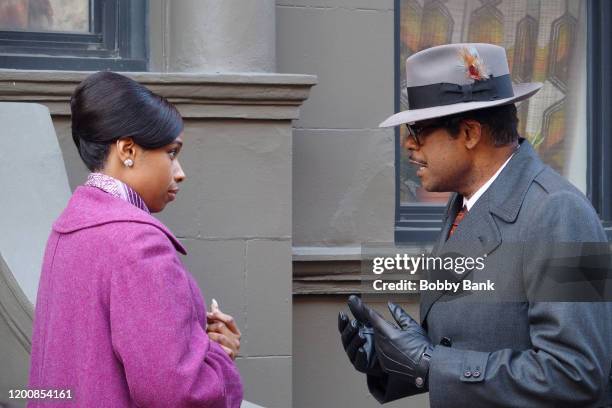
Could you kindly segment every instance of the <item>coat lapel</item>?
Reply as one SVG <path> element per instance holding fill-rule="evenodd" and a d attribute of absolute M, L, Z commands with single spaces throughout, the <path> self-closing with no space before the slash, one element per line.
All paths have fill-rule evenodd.
<path fill-rule="evenodd" d="M 463 197 L 457 193 L 453 193 L 449 200 L 447 207 L 444 213 L 444 218 L 442 224 L 443 226 L 440 234 L 432 250 L 432 254 L 436 254 L 444 245 L 448 236 L 451 227 L 458 212 L 463 206 Z"/>
<path fill-rule="evenodd" d="M 545 167 L 529 143 L 526 139 L 520 138 L 520 147 L 504 169 L 488 189 L 467 214 L 450 239 L 446 240 L 453 221 L 463 202 L 463 197 L 455 193 L 451 198 L 447 211 L 447 217 L 440 236 L 431 255 L 443 257 L 447 254 L 459 254 L 463 256 L 477 257 L 491 254 L 502 242 L 501 229 L 497 222 L 513 223 L 516 219 L 528 189 L 535 178 Z M 421 293 L 420 320 L 422 325 L 434 303 L 444 295 L 446 291 L 425 291 Z M 472 269 L 460 275 L 453 272 L 443 276 L 456 282 L 464 280 L 471 274 Z M 427 278 L 435 281 L 435 277 L 430 274 Z"/>
<path fill-rule="evenodd" d="M 462 206 L 463 196 L 458 196 L 460 205 L 456 204 L 453 211 L 453 215 L 446 222 L 436 251 L 431 255 L 443 258 L 456 256 L 476 258 L 485 257 L 496 249 L 501 243 L 501 234 L 489 210 L 489 204 L 485 193 L 468 213 L 449 239 L 445 239 L 457 213 Z M 420 315 L 422 324 L 433 304 L 447 292 L 445 291 L 423 291 L 421 297 Z M 474 269 L 470 269 L 461 274 L 453 272 L 440 274 L 436 273 L 429 273 L 427 277 L 429 282 L 446 279 L 457 282 L 467 278 Z"/>
<path fill-rule="evenodd" d="M 463 203 L 463 197 L 454 192 L 450 198 L 444 213 L 441 232 L 431 251 L 431 256 L 436 256 L 444 246 L 451 226 L 455 218 Z M 435 300 L 439 297 L 436 292 L 425 291 L 421 293 L 420 311 L 421 323 L 422 323 L 427 312 Z"/>

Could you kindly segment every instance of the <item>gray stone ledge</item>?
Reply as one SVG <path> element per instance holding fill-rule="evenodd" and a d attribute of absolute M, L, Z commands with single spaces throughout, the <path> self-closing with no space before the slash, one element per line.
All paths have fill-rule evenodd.
<path fill-rule="evenodd" d="M 362 274 L 361 266 L 361 246 L 339 247 L 313 247 L 303 246 L 292 248 L 293 257 L 292 286 L 293 295 L 345 295 L 359 293 L 380 294 L 369 287 L 375 276 Z M 415 291 L 414 296 L 421 292 Z"/>
<path fill-rule="evenodd" d="M 298 261 L 294 259 L 293 264 L 293 295 L 311 295 L 360 293 L 362 289 L 361 261 L 354 259 L 334 259 L 316 260 L 311 259 Z"/>
<path fill-rule="evenodd" d="M 174 103 L 185 118 L 271 120 L 292 120 L 299 118 L 299 107 L 308 98 L 311 87 L 317 84 L 317 77 L 312 75 L 254 73 L 224 74 L 166 73 L 142 72 L 140 73 L 122 73 L 143 84 L 155 92 L 167 98 Z M 53 115 L 69 115 L 69 99 L 76 85 L 92 72 L 76 71 L 52 71 L 0 70 L 0 101 L 35 102 L 47 105 Z"/>
<path fill-rule="evenodd" d="M 294 246 L 292 249 L 293 257 L 293 261 L 343 261 L 350 260 L 357 261 L 361 260 L 361 246 L 355 246 L 345 247 L 341 246 L 327 247 L 305 246 Z"/>

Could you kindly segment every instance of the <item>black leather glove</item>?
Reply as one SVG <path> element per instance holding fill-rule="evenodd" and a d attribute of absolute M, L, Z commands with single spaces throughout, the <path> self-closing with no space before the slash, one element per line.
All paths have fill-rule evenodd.
<path fill-rule="evenodd" d="M 374 340 L 374 332 L 371 326 L 364 323 L 369 317 L 363 314 L 363 307 L 361 307 L 361 301 L 358 297 L 353 295 L 349 298 L 348 305 L 356 319 L 350 320 L 344 312 L 340 312 L 338 316 L 338 328 L 341 334 L 342 343 L 345 351 L 356 370 L 369 375 L 380 376 L 382 372 L 380 365 L 375 355 Z"/>
<path fill-rule="evenodd" d="M 359 313 L 368 316 L 367 322 L 374 328 L 374 340 L 376 355 L 384 373 L 406 376 L 417 388 L 427 388 L 427 384 L 430 358 L 433 351 L 433 346 L 424 329 L 399 306 L 389 302 L 388 306 L 392 316 L 399 326 L 399 328 L 388 322 L 375 311 L 361 303 Z"/>

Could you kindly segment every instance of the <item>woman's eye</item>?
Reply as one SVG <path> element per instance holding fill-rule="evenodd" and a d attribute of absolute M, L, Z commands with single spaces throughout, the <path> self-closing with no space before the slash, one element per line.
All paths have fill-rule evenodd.
<path fill-rule="evenodd" d="M 177 150 L 173 150 L 169 152 L 169 154 L 172 160 L 173 159 L 175 158 L 177 154 Z"/>

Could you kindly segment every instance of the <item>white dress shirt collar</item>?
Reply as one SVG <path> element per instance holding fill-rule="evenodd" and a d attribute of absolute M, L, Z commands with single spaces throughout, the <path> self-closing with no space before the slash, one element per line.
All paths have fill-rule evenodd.
<path fill-rule="evenodd" d="M 474 193 L 469 199 L 463 198 L 463 203 L 469 212 L 473 206 L 477 201 L 486 191 L 499 175 L 504 168 L 517 151 L 516 150 L 500 167 L 493 176 Z"/>

